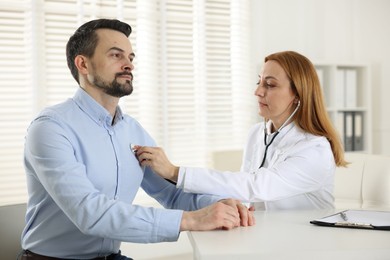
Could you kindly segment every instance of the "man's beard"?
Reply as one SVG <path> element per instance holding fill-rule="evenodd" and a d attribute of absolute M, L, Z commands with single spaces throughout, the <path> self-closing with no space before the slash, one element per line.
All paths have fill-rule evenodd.
<path fill-rule="evenodd" d="M 132 79 L 133 77 L 132 73 L 128 72 L 121 72 L 123 73 L 118 73 L 116 74 L 114 79 L 111 83 L 107 83 L 97 75 L 95 73 L 94 78 L 94 79 L 92 83 L 97 87 L 101 89 L 107 94 L 114 97 L 121 97 L 126 96 L 131 94 L 133 90 L 132 80 L 126 80 L 126 82 L 122 84 L 117 81 L 117 77 L 124 75 L 130 75 Z"/>

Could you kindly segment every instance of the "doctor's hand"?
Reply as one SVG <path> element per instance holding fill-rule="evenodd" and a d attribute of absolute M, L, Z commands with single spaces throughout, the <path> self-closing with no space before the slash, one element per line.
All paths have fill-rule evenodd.
<path fill-rule="evenodd" d="M 187 211 L 183 212 L 182 219 L 180 225 L 180 231 L 203 231 L 219 229 L 224 229 L 228 230 L 240 226 L 240 217 L 238 213 L 236 208 L 221 202 L 216 202 L 216 203 L 195 211 Z"/>
<path fill-rule="evenodd" d="M 243 204 L 238 200 L 232 199 L 224 199 L 219 201 L 227 205 L 229 205 L 236 209 L 240 217 L 240 225 L 243 226 L 251 226 L 255 225 L 255 218 L 253 212 L 254 214 L 254 207 L 250 207 L 249 209 Z"/>
<path fill-rule="evenodd" d="M 135 146 L 134 149 L 141 166 L 147 166 L 151 167 L 153 171 L 162 177 L 170 180 L 176 182 L 178 177 L 179 168 L 171 163 L 167 157 L 163 149 L 159 147 Z"/>

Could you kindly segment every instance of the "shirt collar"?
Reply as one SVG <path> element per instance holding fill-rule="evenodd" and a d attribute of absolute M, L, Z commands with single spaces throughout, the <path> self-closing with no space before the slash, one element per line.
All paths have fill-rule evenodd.
<path fill-rule="evenodd" d="M 123 115 L 122 111 L 119 106 L 117 106 L 115 115 L 114 123 L 112 124 L 113 120 L 111 114 L 102 106 L 94 99 L 83 89 L 80 87 L 76 92 L 73 98 L 74 102 L 93 120 L 99 125 L 105 124 L 109 126 L 114 125 L 123 119 Z"/>

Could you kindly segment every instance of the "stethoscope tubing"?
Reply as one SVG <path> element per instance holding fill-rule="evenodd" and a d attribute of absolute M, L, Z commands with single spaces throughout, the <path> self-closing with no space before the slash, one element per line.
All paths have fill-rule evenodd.
<path fill-rule="evenodd" d="M 265 150 L 263 158 L 260 167 L 259 165 L 259 170 L 264 165 L 268 149 L 268 148 L 272 143 L 276 137 L 279 133 L 279 131 L 277 131 L 271 139 L 269 143 L 267 145 L 267 136 L 268 136 L 266 132 L 266 130 L 265 128 L 264 138 Z"/>

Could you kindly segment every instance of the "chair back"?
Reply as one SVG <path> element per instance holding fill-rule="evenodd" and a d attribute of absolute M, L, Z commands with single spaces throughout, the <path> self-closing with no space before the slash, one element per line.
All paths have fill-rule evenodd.
<path fill-rule="evenodd" d="M 346 160 L 351 164 L 346 168 L 342 167 L 336 168 L 335 179 L 335 185 L 334 189 L 335 205 L 336 208 L 363 208 L 365 209 L 386 208 L 390 209 L 390 156 L 359 153 L 345 153 Z"/>
<path fill-rule="evenodd" d="M 243 151 L 238 149 L 236 150 L 226 150 L 214 151 L 212 154 L 212 165 L 211 167 L 220 171 L 239 171 L 241 166 L 242 161 Z"/>
<path fill-rule="evenodd" d="M 21 204 L 3 206 L 0 206 L 0 235 L 1 239 L 0 246 L 0 259 L 9 260 L 16 259 L 21 250 L 21 235 L 25 224 L 26 204 L 25 203 Z"/>

